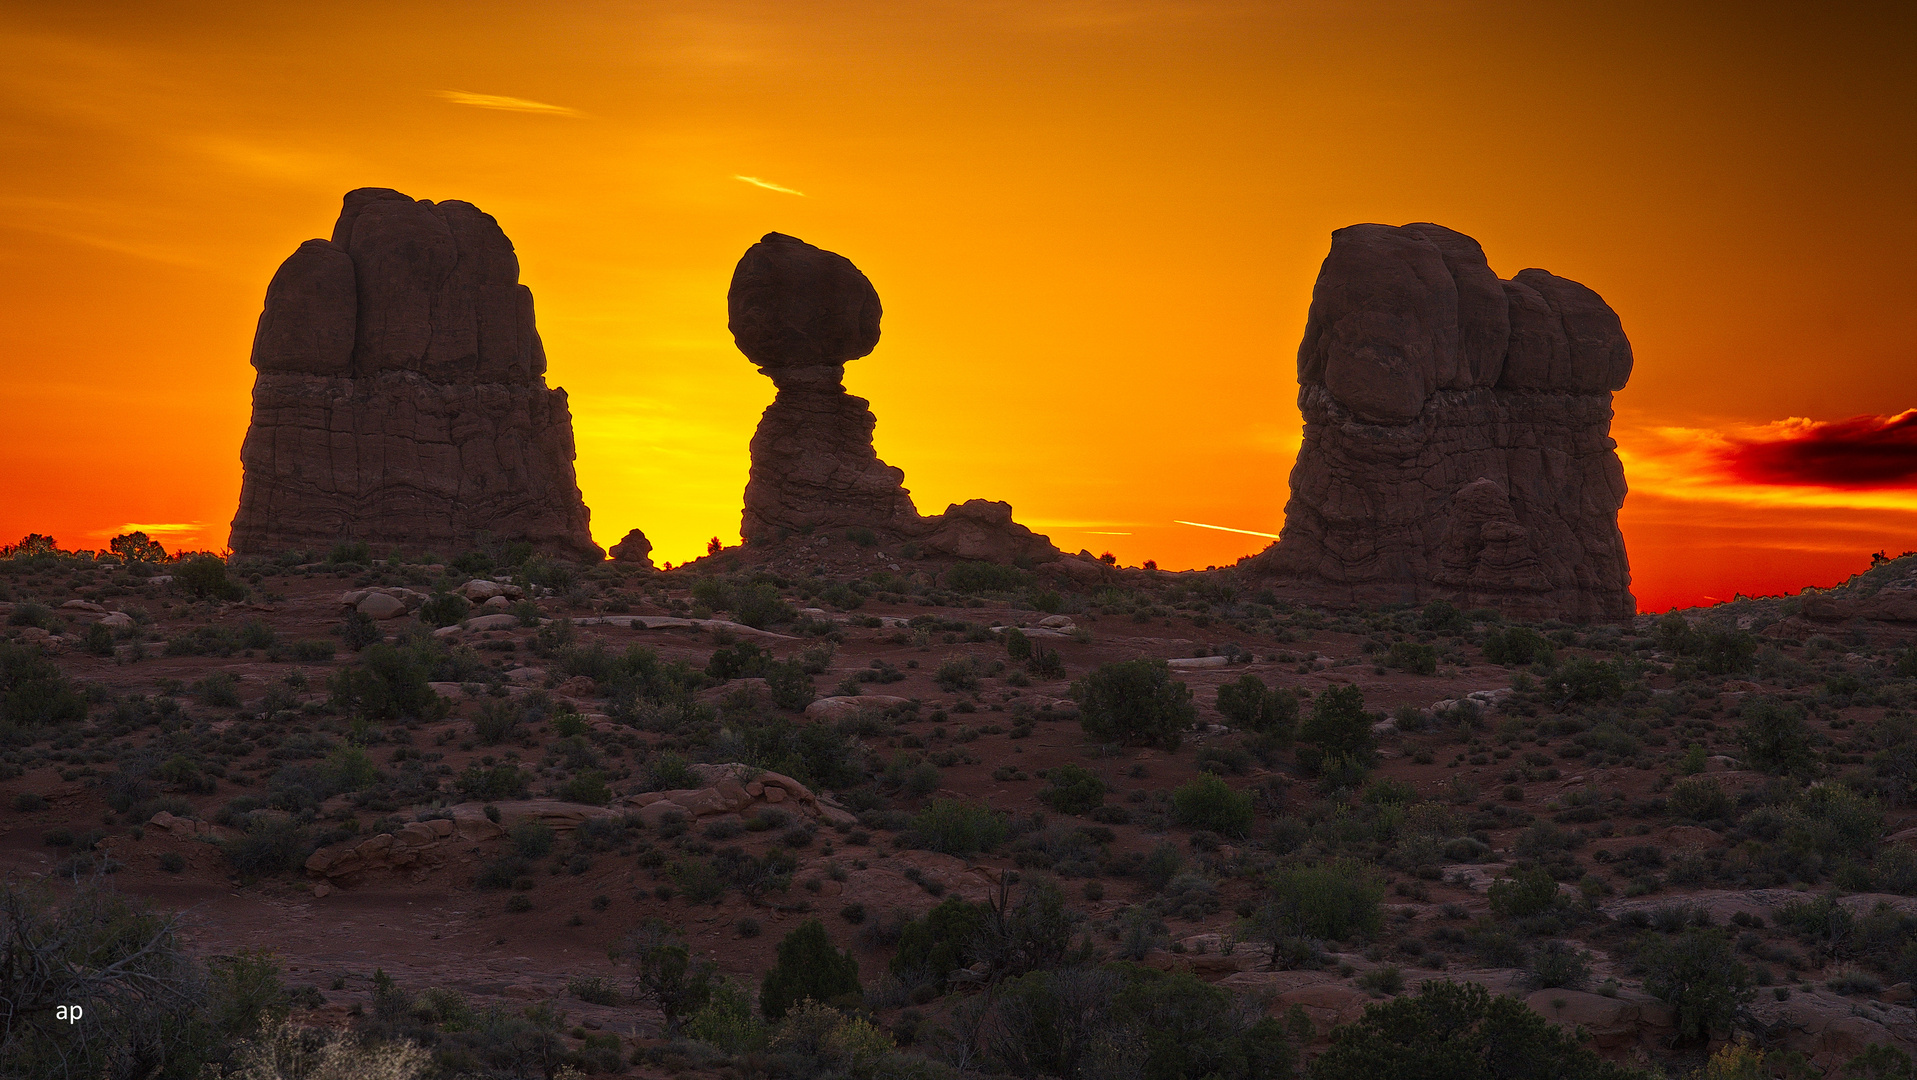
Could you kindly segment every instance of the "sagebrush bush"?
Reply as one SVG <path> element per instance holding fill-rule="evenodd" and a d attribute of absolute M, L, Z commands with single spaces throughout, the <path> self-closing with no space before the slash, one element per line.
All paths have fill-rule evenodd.
<path fill-rule="evenodd" d="M 1247 674 L 1235 681 L 1221 685 L 1217 692 L 1216 707 L 1232 726 L 1276 738 L 1282 746 L 1293 734 L 1298 720 L 1299 710 L 1297 695 L 1289 689 L 1270 689 L 1259 676 Z"/>
<path fill-rule="evenodd" d="M 1071 686 L 1070 695 L 1080 706 L 1082 728 L 1095 738 L 1131 745 L 1155 746 L 1172 752 L 1180 745 L 1183 733 L 1197 718 L 1189 685 L 1172 677 L 1168 663 L 1158 659 L 1138 659 L 1104 664 Z"/>
<path fill-rule="evenodd" d="M 760 1010 L 769 1019 L 782 1019 L 792 1007 L 808 999 L 825 1005 L 859 993 L 858 963 L 848 952 L 834 947 L 822 921 L 811 918 L 786 936 L 777 947 L 777 961 L 761 983 Z"/>
<path fill-rule="evenodd" d="M 1108 787 L 1097 774 L 1081 766 L 1068 764 L 1054 767 L 1048 771 L 1048 787 L 1037 795 L 1041 802 L 1060 813 L 1073 814 L 1084 814 L 1103 804 Z"/>
<path fill-rule="evenodd" d="M 1206 773 L 1174 790 L 1172 797 L 1175 820 L 1184 825 L 1235 837 L 1244 836 L 1248 831 L 1253 821 L 1253 801 L 1250 794 L 1233 789 L 1214 773 Z"/>
<path fill-rule="evenodd" d="M 1003 814 L 984 805 L 952 799 L 937 799 L 913 817 L 907 837 L 914 846 L 955 856 L 966 856 L 995 848 L 1007 835 L 1007 823 Z"/>

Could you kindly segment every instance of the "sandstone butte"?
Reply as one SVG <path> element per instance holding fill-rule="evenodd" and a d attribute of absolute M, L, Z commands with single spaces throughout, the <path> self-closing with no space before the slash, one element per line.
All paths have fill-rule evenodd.
<path fill-rule="evenodd" d="M 250 359 L 257 372 L 251 422 L 241 450 L 244 482 L 228 545 L 239 556 L 323 551 L 342 540 L 446 552 L 493 541 L 522 541 L 554 557 L 599 560 L 574 472 L 575 449 L 566 392 L 545 386 L 546 359 L 513 246 L 494 219 L 467 202 L 414 200 L 396 191 L 365 187 L 348 193 L 331 238 L 307 240 L 283 263 L 269 284 Z"/>
<path fill-rule="evenodd" d="M 774 231 L 749 248 L 738 264 L 728 292 L 729 328 L 740 351 L 774 381 L 777 390 L 752 439 L 750 469 L 740 532 L 748 544 L 766 544 L 827 529 L 867 529 L 883 541 L 914 543 L 922 554 L 1003 562 L 1052 560 L 1059 555 L 1047 538 L 1013 522 L 1010 504 L 980 499 L 950 505 L 942 515 L 921 517 L 903 483 L 904 472 L 878 458 L 872 440 L 877 421 L 866 400 L 845 392 L 844 364 L 872 353 L 879 340 L 882 309 L 876 289 L 849 259 Z"/>
<path fill-rule="evenodd" d="M 1280 539 L 1244 565 L 1291 585 L 1287 593 L 1327 603 L 1419 603 L 1439 598 L 1525 617 L 1614 620 L 1635 614 L 1627 555 L 1617 519 L 1627 487 L 1610 429 L 1612 393 L 1625 387 L 1633 355 L 1617 314 L 1591 288 L 1535 268 L 1500 281 L 1476 240 L 1436 224 L 1360 224 L 1337 230 L 1315 285 L 1297 366 L 1304 431 Z"/>

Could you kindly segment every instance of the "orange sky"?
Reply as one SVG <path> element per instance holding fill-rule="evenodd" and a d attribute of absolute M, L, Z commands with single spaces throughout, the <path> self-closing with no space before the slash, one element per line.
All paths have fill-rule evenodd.
<path fill-rule="evenodd" d="M 984 0 L 761 3 L 190 4 L 9 4 L 0 11 L 0 421 L 0 537 L 51 531 L 66 546 L 94 546 L 133 523 L 176 545 L 221 547 L 236 499 L 252 372 L 245 361 L 267 279 L 300 240 L 329 234 L 342 192 L 363 185 L 473 202 L 496 216 L 518 247 L 557 384 L 572 394 L 580 481 L 602 544 L 638 525 L 673 562 L 736 532 L 749 435 L 773 388 L 730 345 L 723 298 L 733 263 L 754 238 L 775 228 L 849 256 L 874 280 L 887 309 L 883 343 L 847 375 L 878 415 L 877 443 L 927 513 L 966 497 L 1002 498 L 1056 543 L 1174 567 L 1225 563 L 1267 542 L 1175 520 L 1278 532 L 1298 432 L 1293 357 L 1330 230 L 1353 222 L 1435 220 L 1478 237 L 1501 276 L 1538 265 L 1593 286 L 1620 312 L 1638 360 L 1616 427 L 1633 490 L 1623 516 L 1641 609 L 1837 581 L 1879 548 L 1917 549 L 1917 487 L 1907 478 L 1867 490 L 1753 481 L 1726 465 L 1727 445 L 1793 431 L 1780 421 L 1894 415 L 1916 405 L 1917 91 L 1909 8 L 1678 5 Z"/>

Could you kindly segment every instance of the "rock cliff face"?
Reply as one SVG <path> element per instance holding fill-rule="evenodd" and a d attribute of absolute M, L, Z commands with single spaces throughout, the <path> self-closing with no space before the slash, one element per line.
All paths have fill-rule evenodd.
<path fill-rule="evenodd" d="M 881 305 L 873 285 L 848 259 L 779 233 L 769 233 L 745 253 L 735 271 L 728 294 L 729 326 L 741 350 L 778 388 L 753 437 L 741 533 L 748 543 L 765 543 L 830 528 L 861 528 L 914 542 L 927 553 L 997 561 L 1056 558 L 1049 541 L 1012 521 L 1009 504 L 979 500 L 953 505 L 939 517 L 921 518 L 903 482 L 904 472 L 878 459 L 872 440 L 877 421 L 866 400 L 847 394 L 842 382 L 845 363 L 871 353 L 880 338 Z"/>
<path fill-rule="evenodd" d="M 491 217 L 466 202 L 421 202 L 385 188 L 349 192 L 331 240 L 307 240 L 283 263 L 269 286 L 252 353 L 256 376 L 251 424 L 242 447 L 243 485 L 229 545 L 237 555 L 260 555 L 293 549 L 322 550 L 341 540 L 452 551 L 490 540 L 531 542 L 538 550 L 568 558 L 599 559 L 573 470 L 574 446 L 566 393 L 544 385 L 546 361 L 512 244 Z"/>
<path fill-rule="evenodd" d="M 1499 280 L 1475 240 L 1441 226 L 1421 223 L 1397 227 L 1368 224 L 1338 230 L 1318 278 L 1298 359 L 1299 403 L 1306 424 L 1280 540 L 1250 564 L 1346 603 L 1418 602 L 1440 597 L 1528 616 L 1610 620 L 1635 613 L 1625 546 L 1616 522 L 1627 488 L 1610 432 L 1611 396 L 1629 379 L 1633 354 L 1616 315 L 1594 291 L 1536 268 Z"/>

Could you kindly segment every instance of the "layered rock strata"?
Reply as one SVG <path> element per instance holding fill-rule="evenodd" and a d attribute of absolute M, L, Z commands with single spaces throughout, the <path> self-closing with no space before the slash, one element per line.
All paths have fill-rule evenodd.
<path fill-rule="evenodd" d="M 385 188 L 349 192 L 330 240 L 307 240 L 282 264 L 268 288 L 250 359 L 256 370 L 252 420 L 241 451 L 244 483 L 228 546 L 240 556 L 323 549 L 343 540 L 420 549 L 459 550 L 490 541 L 523 541 L 550 555 L 595 560 L 604 556 L 588 533 L 589 514 L 576 484 L 571 420 L 565 391 L 545 385 L 546 358 L 513 246 L 493 218 L 467 203 L 418 201 Z"/>
<path fill-rule="evenodd" d="M 1397 227 L 1364 223 L 1337 231 L 1317 281 L 1298 358 L 1299 406 L 1306 422 L 1280 540 L 1250 564 L 1334 600 L 1361 603 L 1421 602 L 1438 597 L 1533 617 L 1615 620 L 1635 613 L 1626 550 L 1616 519 L 1627 489 L 1610 430 L 1612 393 L 1625 385 L 1633 364 L 1631 348 L 1615 312 L 1590 288 L 1535 268 L 1500 281 L 1475 240 L 1442 226 L 1420 223 Z"/>
<path fill-rule="evenodd" d="M 880 338 L 881 303 L 872 283 L 848 259 L 779 233 L 769 233 L 745 253 L 735 271 L 728 295 L 729 327 L 741 352 L 774 381 L 777 391 L 750 443 L 751 461 L 740 534 L 751 544 L 832 528 L 862 528 L 899 540 L 912 540 L 923 553 L 998 561 L 1049 559 L 1058 555 L 1048 540 L 1013 521 L 1008 503 L 977 500 L 951 505 L 942 516 L 921 517 L 903 483 L 903 471 L 880 460 L 872 443 L 876 420 L 868 401 L 845 392 L 844 364 L 872 353 Z"/>

